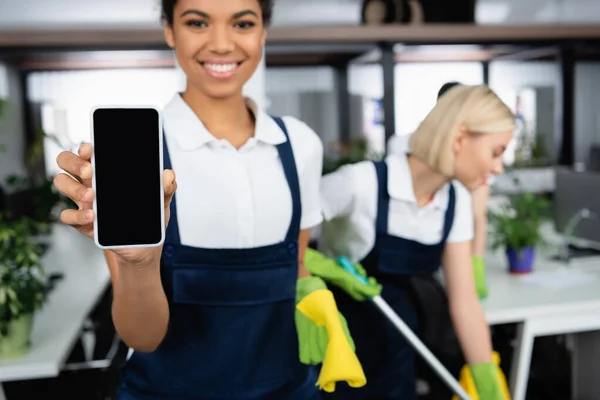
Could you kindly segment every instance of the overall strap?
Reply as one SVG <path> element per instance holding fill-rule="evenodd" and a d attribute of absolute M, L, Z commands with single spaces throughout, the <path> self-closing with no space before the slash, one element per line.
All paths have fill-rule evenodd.
<path fill-rule="evenodd" d="M 166 230 L 166 235 L 165 242 L 174 245 L 179 245 L 181 242 L 179 232 L 178 221 L 177 217 L 176 194 L 174 194 L 170 206 L 170 218 L 169 223 Z M 163 147 L 163 165 L 164 169 L 172 169 L 172 165 L 164 131 L 163 132 L 163 139 L 162 143 Z"/>
<path fill-rule="evenodd" d="M 286 137 L 286 141 L 276 146 L 279 153 L 285 176 L 291 193 L 292 201 L 292 216 L 290 225 L 286 236 L 286 240 L 297 240 L 300 232 L 300 227 L 302 211 L 300 188 L 296 164 L 289 136 L 286 126 L 282 119 L 278 117 L 272 117 L 283 132 Z"/>
<path fill-rule="evenodd" d="M 373 163 L 375 167 L 378 185 L 377 207 L 376 228 L 376 232 L 386 234 L 388 230 L 389 201 L 390 197 L 387 189 L 388 183 L 388 170 L 386 162 L 384 160 L 380 161 L 374 161 Z"/>
<path fill-rule="evenodd" d="M 443 234 L 442 238 L 442 242 L 446 241 L 449 235 L 454 221 L 455 211 L 456 197 L 454 185 L 450 182 L 449 191 L 449 196 L 448 203 L 444 218 Z"/>

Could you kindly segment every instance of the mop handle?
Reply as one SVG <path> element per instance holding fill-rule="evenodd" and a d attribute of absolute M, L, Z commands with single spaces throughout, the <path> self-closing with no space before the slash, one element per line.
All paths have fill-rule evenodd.
<path fill-rule="evenodd" d="M 342 256 L 338 258 L 338 263 L 343 269 L 349 273 L 356 279 L 362 283 L 364 284 L 368 284 L 368 279 L 360 274 L 359 273 L 349 259 L 343 256 Z"/>
<path fill-rule="evenodd" d="M 402 334 L 446 383 L 462 400 L 472 400 L 469 396 L 456 380 L 434 355 L 399 317 L 384 299 L 380 296 L 376 296 L 372 298 L 372 300 Z"/>
<path fill-rule="evenodd" d="M 435 356 L 412 331 L 381 296 L 376 296 L 371 299 L 390 321 L 410 343 L 413 347 L 429 364 L 453 391 L 463 400 L 472 400 L 466 392 L 460 385 L 453 376 L 441 363 Z M 346 257 L 339 257 L 338 262 L 342 268 L 353 276 L 362 283 L 366 284 L 369 281 L 364 276 L 360 275 L 352 263 Z"/>

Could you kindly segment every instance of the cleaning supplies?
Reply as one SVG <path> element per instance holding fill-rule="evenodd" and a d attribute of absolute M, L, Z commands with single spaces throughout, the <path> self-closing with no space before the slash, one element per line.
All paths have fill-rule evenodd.
<path fill-rule="evenodd" d="M 299 279 L 296 292 L 296 320 L 299 342 L 299 349 L 301 362 L 314 365 L 322 363 L 321 370 L 317 384 L 322 390 L 333 393 L 337 381 L 346 381 L 350 387 L 360 387 L 366 385 L 366 378 L 354 350 L 354 345 L 343 316 L 338 312 L 333 295 L 327 288 L 325 283 L 320 277 L 312 276 Z"/>
<path fill-rule="evenodd" d="M 297 308 L 296 307 L 295 320 L 299 341 L 299 354 L 301 362 L 308 365 L 317 365 L 322 363 L 325 357 L 328 344 L 328 336 L 325 326 L 319 326 Z M 299 279 L 296 289 L 296 305 L 308 295 L 319 290 L 328 290 L 324 281 L 317 277 L 308 277 Z M 342 314 L 338 312 L 343 331 L 349 343 L 352 350 L 355 350 L 354 343 L 348 330 L 346 321 Z"/>
<path fill-rule="evenodd" d="M 474 255 L 472 258 L 472 263 L 475 283 L 477 294 L 480 299 L 485 299 L 488 295 L 488 290 L 486 278 L 486 267 L 484 259 L 482 257 Z"/>
<path fill-rule="evenodd" d="M 385 316 L 398 330 L 399 332 L 423 358 L 443 381 L 456 393 L 461 400 L 471 400 L 465 390 L 454 377 L 435 356 L 425 345 L 411 329 L 396 313 L 384 299 L 379 294 L 369 299 Z M 351 263 L 346 257 L 340 257 L 338 260 L 339 265 L 343 268 L 345 272 L 364 285 L 369 285 L 369 280 L 364 273 L 357 270 L 356 265 Z"/>
<path fill-rule="evenodd" d="M 500 358 L 498 352 L 493 352 L 493 362 L 482 363 L 471 365 L 465 365 L 461 370 L 459 383 L 467 392 L 472 400 L 511 400 L 506 379 L 502 371 L 499 366 L 500 362 Z M 455 395 L 452 400 L 459 400 Z"/>
<path fill-rule="evenodd" d="M 344 265 L 351 262 L 347 258 L 341 257 L 336 260 L 325 256 L 325 255 L 313 249 L 307 248 L 305 254 L 304 263 L 307 268 L 312 274 L 320 277 L 334 285 L 342 289 L 357 301 L 364 301 L 380 294 L 383 287 L 377 282 L 375 278 L 367 278 L 366 272 L 361 264 L 354 264 L 353 267 L 364 279 L 360 281 L 355 278 L 351 272 L 350 274 Z"/>

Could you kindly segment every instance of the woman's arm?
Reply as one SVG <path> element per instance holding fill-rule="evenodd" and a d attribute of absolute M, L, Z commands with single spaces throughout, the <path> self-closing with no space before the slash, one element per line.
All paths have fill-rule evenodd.
<path fill-rule="evenodd" d="M 112 252 L 108 250 L 104 250 L 104 255 L 108 266 L 112 284 L 115 285 L 116 282 L 118 278 L 117 277 L 118 265 L 116 255 Z"/>
<path fill-rule="evenodd" d="M 113 322 L 119 335 L 127 345 L 137 351 L 144 352 L 154 351 L 162 341 L 166 333 L 169 319 L 169 309 L 162 285 L 159 266 L 151 268 L 138 268 L 134 266 L 120 266 L 116 255 L 110 251 L 104 251 L 109 269 L 113 286 L 113 297 L 112 312 Z"/>
<path fill-rule="evenodd" d="M 475 364 L 492 361 L 492 346 L 490 332 L 485 316 L 476 292 L 471 263 L 471 241 L 446 243 L 443 259 L 444 274 L 446 278 L 449 303 L 451 317 L 458 336 L 459 341 L 467 362 L 471 364 Z"/>
<path fill-rule="evenodd" d="M 474 235 L 472 243 L 472 255 L 482 257 L 485 255 L 488 222 L 487 219 L 487 206 L 489 197 L 490 189 L 489 185 L 486 184 L 472 192 L 472 198 L 474 222 Z"/>
<path fill-rule="evenodd" d="M 306 249 L 307 249 L 310 238 L 310 229 L 303 229 L 300 233 L 298 243 L 298 255 L 299 259 L 298 268 L 299 266 L 298 273 L 298 278 L 306 277 L 311 276 L 310 272 L 309 272 L 304 263 L 304 258 Z"/>

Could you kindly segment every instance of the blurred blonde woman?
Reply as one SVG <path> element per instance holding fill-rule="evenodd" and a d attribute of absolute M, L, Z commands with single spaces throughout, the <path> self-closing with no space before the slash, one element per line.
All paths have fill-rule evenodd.
<path fill-rule="evenodd" d="M 474 222 L 474 230 L 472 244 L 472 263 L 477 293 L 480 299 L 487 297 L 488 293 L 486 278 L 486 270 L 484 258 L 486 244 L 488 224 L 487 217 L 488 203 L 490 192 L 490 186 L 493 181 L 493 176 L 486 183 L 474 189 L 471 194 Z M 393 135 L 388 142 L 388 153 L 404 153 L 409 151 L 409 147 L 410 135 Z M 437 99 L 444 95 L 451 88 L 460 84 L 459 82 L 446 82 L 439 90 L 437 94 Z"/>
<path fill-rule="evenodd" d="M 410 152 L 394 152 L 381 162 L 366 161 L 343 167 L 322 178 L 321 195 L 324 218 L 320 249 L 328 257 L 346 257 L 353 263 L 361 264 L 368 275 L 376 278 L 383 287 L 382 296 L 412 329 L 416 330 L 419 322 L 417 311 L 408 297 L 408 287 L 413 278 L 433 275 L 443 266 L 450 315 L 464 355 L 473 375 L 480 399 L 490 400 L 503 399 L 496 366 L 493 361 L 490 333 L 477 293 L 472 270 L 472 245 L 474 225 L 471 193 L 486 184 L 492 175 L 502 173 L 502 156 L 513 135 L 514 115 L 495 93 L 486 86 L 455 85 L 443 95 L 410 138 Z M 357 353 L 367 376 L 367 385 L 360 389 L 337 388 L 331 398 L 348 400 L 369 399 L 416 399 L 414 356 L 412 348 L 370 302 L 359 302 L 341 285 L 332 289 L 340 310 L 346 317 L 356 345 Z"/>
<path fill-rule="evenodd" d="M 472 259 L 475 282 L 478 295 L 481 299 L 487 297 L 488 293 L 485 272 L 484 253 L 485 255 L 488 224 L 487 217 L 488 203 L 490 192 L 490 186 L 493 180 L 493 176 L 483 184 L 471 192 L 473 206 L 474 222 L 474 233 L 472 243 Z M 448 82 L 441 87 L 437 94 L 438 99 L 453 87 L 460 84 L 459 82 Z"/>

